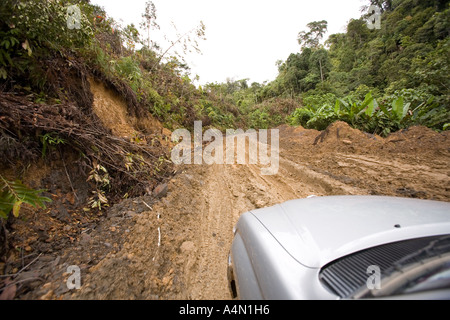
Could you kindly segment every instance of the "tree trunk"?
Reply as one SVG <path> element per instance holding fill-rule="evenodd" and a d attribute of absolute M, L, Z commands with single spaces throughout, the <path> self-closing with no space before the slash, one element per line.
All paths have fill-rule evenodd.
<path fill-rule="evenodd" d="M 321 60 L 319 59 L 320 70 L 321 76 L 321 81 L 323 84 L 324 78 L 323 73 Z"/>

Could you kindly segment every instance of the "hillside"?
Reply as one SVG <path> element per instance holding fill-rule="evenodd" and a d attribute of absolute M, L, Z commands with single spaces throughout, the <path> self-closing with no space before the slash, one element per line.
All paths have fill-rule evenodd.
<path fill-rule="evenodd" d="M 298 34 L 298 52 L 293 52 L 284 60 L 277 61 L 279 73 L 276 79 L 267 83 L 248 83 L 248 79 L 232 79 L 222 84 L 209 84 L 208 90 L 233 102 L 246 117 L 248 125 L 252 127 L 272 127 L 285 123 L 321 130 L 339 119 L 352 126 L 369 133 L 385 135 L 415 125 L 423 125 L 438 131 L 445 130 L 450 122 L 450 89 L 448 75 L 450 71 L 450 32 L 450 5 L 448 1 L 372 0 L 364 7 L 360 18 L 350 20 L 344 33 L 333 34 L 324 40 L 328 27 L 328 21 L 311 21 Z M 380 7 L 380 29 L 370 29 L 367 25 L 370 14 L 368 10 L 370 3 Z"/>

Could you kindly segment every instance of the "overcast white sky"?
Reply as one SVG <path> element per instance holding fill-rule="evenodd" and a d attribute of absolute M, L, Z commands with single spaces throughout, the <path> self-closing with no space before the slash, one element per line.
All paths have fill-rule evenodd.
<path fill-rule="evenodd" d="M 240 79 L 249 78 L 251 82 L 273 81 L 277 75 L 277 68 L 275 64 L 277 60 L 286 60 L 290 53 L 296 52 L 300 49 L 296 39 L 299 32 L 307 29 L 306 25 L 311 21 L 328 20 L 328 34 L 344 32 L 347 22 L 352 18 L 358 18 L 362 15 L 359 9 L 369 1 L 364 0 L 221 0 L 153 0 L 157 10 L 157 21 L 161 28 L 160 33 L 172 34 L 173 30 L 169 22 L 174 22 L 180 33 L 190 30 L 202 20 L 206 27 L 206 41 L 199 42 L 202 55 L 190 55 L 187 60 L 193 76 L 200 75 L 200 85 L 209 82 L 224 82 L 228 78 Z M 122 20 L 124 26 L 133 22 L 137 27 L 142 20 L 146 0 L 91 0 L 91 3 L 104 7 L 107 13 L 117 21 Z"/>

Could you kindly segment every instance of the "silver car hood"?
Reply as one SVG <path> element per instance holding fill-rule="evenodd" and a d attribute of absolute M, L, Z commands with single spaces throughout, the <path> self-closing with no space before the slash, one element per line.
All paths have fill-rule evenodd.
<path fill-rule="evenodd" d="M 333 196 L 329 197 L 316 197 L 291 201 L 269 208 L 255 210 L 251 212 L 265 227 L 279 243 L 293 258 L 306 267 L 319 268 L 336 259 L 355 252 L 375 246 L 387 243 L 421 237 L 445 234 L 450 234 L 450 203 L 434 201 L 389 197 L 367 196 Z"/>

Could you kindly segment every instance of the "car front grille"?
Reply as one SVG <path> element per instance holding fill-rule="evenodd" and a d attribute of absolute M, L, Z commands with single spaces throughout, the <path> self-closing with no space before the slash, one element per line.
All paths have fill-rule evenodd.
<path fill-rule="evenodd" d="M 341 298 L 351 298 L 362 289 L 366 287 L 367 280 L 372 273 L 367 273 L 368 266 L 376 266 L 380 268 L 381 274 L 381 279 L 388 276 L 400 268 L 441 254 L 450 252 L 450 235 L 440 236 L 421 238 L 391 243 L 371 248 L 343 257 L 328 264 L 322 268 L 319 274 L 320 281 L 332 292 Z"/>

